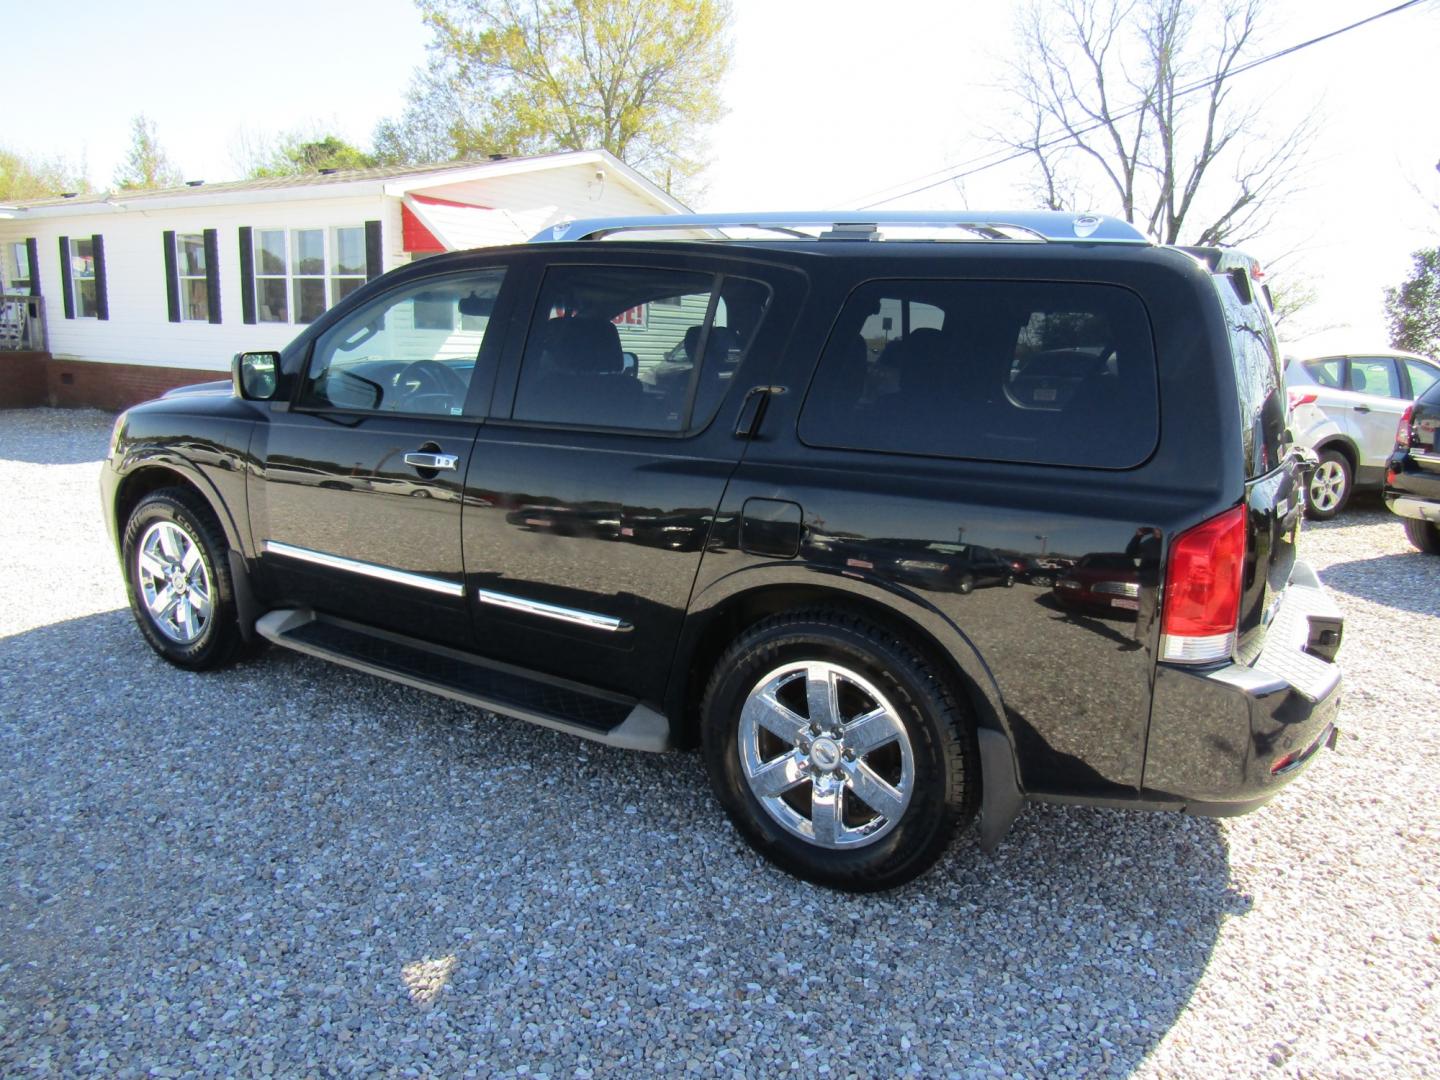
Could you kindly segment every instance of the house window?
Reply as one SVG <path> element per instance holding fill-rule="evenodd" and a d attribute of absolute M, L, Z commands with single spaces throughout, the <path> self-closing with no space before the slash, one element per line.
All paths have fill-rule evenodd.
<path fill-rule="evenodd" d="M 95 259 L 93 238 L 77 238 L 71 241 L 69 269 L 74 300 L 74 313 L 77 318 L 98 318 L 98 309 Z"/>
<path fill-rule="evenodd" d="M 326 229 L 255 230 L 255 290 L 258 321 L 309 324 L 366 280 L 365 247 L 365 229 L 359 226 Z"/>
<path fill-rule="evenodd" d="M 7 291 L 13 293 L 27 293 L 31 291 L 31 272 L 29 254 L 27 244 L 23 242 L 9 244 L 11 251 L 9 282 Z"/>
<path fill-rule="evenodd" d="M 177 235 L 177 270 L 180 294 L 181 318 L 186 321 L 210 321 L 210 308 L 204 235 L 200 233 L 186 234 Z"/>

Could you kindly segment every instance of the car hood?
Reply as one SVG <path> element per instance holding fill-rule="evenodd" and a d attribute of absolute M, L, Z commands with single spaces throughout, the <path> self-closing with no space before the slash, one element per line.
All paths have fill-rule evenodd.
<path fill-rule="evenodd" d="M 230 379 L 223 379 L 177 387 L 166 392 L 161 396 L 165 398 L 186 397 L 200 395 L 229 395 L 232 391 L 232 385 Z"/>

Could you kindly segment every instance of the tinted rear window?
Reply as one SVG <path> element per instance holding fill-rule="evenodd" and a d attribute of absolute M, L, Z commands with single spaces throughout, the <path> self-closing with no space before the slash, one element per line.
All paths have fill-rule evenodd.
<path fill-rule="evenodd" d="M 1126 289 L 1096 283 L 929 281 L 872 281 L 857 288 L 846 302 L 825 349 L 799 419 L 801 440 L 813 446 L 1056 465 L 1125 468 L 1144 462 L 1156 446 L 1158 427 L 1155 356 L 1149 320 L 1140 299 Z"/>

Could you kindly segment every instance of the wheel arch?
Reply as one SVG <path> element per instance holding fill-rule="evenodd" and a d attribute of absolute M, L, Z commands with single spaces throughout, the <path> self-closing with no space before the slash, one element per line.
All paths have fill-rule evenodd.
<path fill-rule="evenodd" d="M 1335 434 L 1319 442 L 1313 449 L 1318 453 L 1333 450 L 1341 454 L 1346 458 L 1351 470 L 1352 482 L 1359 467 L 1359 453 L 1358 448 L 1354 442 L 1347 434 Z"/>
<path fill-rule="evenodd" d="M 902 591 L 876 583 L 812 572 L 806 577 L 797 577 L 793 566 L 771 567 L 738 572 L 709 585 L 692 601 L 671 670 L 666 706 L 677 746 L 697 744 L 700 730 L 699 704 L 716 660 L 731 641 L 753 624 L 770 615 L 806 607 L 823 606 L 856 614 L 884 627 L 922 653 L 972 709 L 979 752 L 980 796 L 979 843 L 986 852 L 996 848 L 1024 804 L 1014 739 L 1010 731 L 1000 691 L 988 666 L 964 632 L 933 607 Z"/>
<path fill-rule="evenodd" d="M 682 745 L 692 744 L 698 733 L 698 705 L 713 666 L 728 644 L 759 620 L 780 612 L 819 606 L 851 612 L 884 627 L 921 652 L 940 669 L 971 706 L 978 728 L 1000 731 L 1010 739 L 1002 699 L 992 673 L 968 637 L 939 611 L 906 593 L 869 582 L 816 573 L 797 579 L 791 567 L 761 567 L 724 577 L 706 588 L 692 600 L 678 646 L 667 691 L 666 711 L 678 728 L 676 735 Z"/>
<path fill-rule="evenodd" d="M 220 527 L 227 544 L 227 558 L 241 636 L 247 644 L 255 639 L 254 624 L 264 611 L 251 578 L 250 567 L 241 533 L 224 501 L 204 473 L 182 458 L 157 454 L 126 459 L 110 508 L 118 553 L 123 564 L 123 539 L 130 514 L 145 497 L 158 490 L 177 487 L 192 491 L 209 509 Z"/>
<path fill-rule="evenodd" d="M 114 518 L 116 539 L 124 535 L 125 524 L 136 505 L 149 494 L 167 487 L 182 487 L 194 491 L 206 504 L 220 525 L 229 548 L 234 552 L 243 552 L 246 548 L 232 514 L 211 483 L 200 470 L 187 461 L 168 454 L 155 454 L 128 458 L 122 467 L 110 512 Z"/>

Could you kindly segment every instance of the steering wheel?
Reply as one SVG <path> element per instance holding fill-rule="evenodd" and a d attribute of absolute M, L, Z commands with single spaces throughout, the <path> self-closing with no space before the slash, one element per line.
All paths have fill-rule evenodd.
<path fill-rule="evenodd" d="M 468 392 L 468 385 L 464 379 L 445 364 L 432 359 L 414 361 L 405 367 L 393 378 L 398 392 L 397 406 L 414 408 L 422 398 L 443 398 L 443 409 L 447 411 L 454 404 L 463 402 Z"/>

